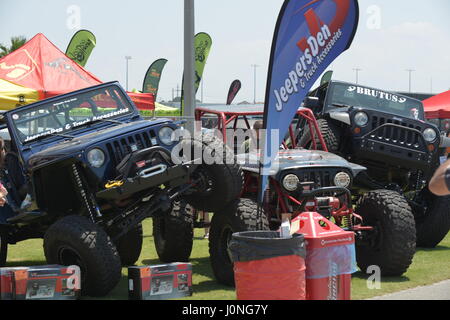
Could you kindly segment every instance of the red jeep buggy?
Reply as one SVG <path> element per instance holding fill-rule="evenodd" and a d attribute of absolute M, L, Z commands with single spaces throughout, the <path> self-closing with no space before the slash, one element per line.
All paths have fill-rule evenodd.
<path fill-rule="evenodd" d="M 269 186 L 264 195 L 264 207 L 259 210 L 256 201 L 260 177 L 256 153 L 244 154 L 237 154 L 236 158 L 242 167 L 244 174 L 244 186 L 241 197 L 215 213 L 211 221 L 209 249 L 211 262 L 215 277 L 221 284 L 234 285 L 233 267 L 227 251 L 227 244 L 234 232 L 270 229 L 277 230 L 282 222 L 282 214 L 288 214 L 293 218 L 307 210 L 311 199 L 318 212 L 331 219 L 340 227 L 356 232 L 357 264 L 363 272 L 372 264 L 380 267 L 382 275 L 391 276 L 403 274 L 411 264 L 415 249 L 415 229 L 414 218 L 404 198 L 394 190 L 372 190 L 359 197 L 355 210 L 353 210 L 351 193 L 353 181 L 358 174 L 365 171 L 365 167 L 351 163 L 339 156 L 328 152 L 316 120 L 310 109 L 300 108 L 297 113 L 296 121 L 304 121 L 307 125 L 302 127 L 318 139 L 313 140 L 309 151 L 296 144 L 295 120 L 291 126 L 282 147 L 286 149 L 279 152 L 269 179 Z M 262 118 L 263 106 L 215 106 L 210 108 L 196 108 L 196 120 L 201 121 L 205 131 L 217 129 L 231 149 L 240 150 L 232 133 L 238 130 L 249 130 L 255 121 Z"/>

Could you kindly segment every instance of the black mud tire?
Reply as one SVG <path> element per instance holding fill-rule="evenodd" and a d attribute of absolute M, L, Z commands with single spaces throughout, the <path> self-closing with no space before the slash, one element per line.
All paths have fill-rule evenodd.
<path fill-rule="evenodd" d="M 7 258 L 8 244 L 6 237 L 6 236 L 0 229 L 0 267 L 1 267 L 5 266 Z"/>
<path fill-rule="evenodd" d="M 81 270 L 81 285 L 82 295 L 97 297 L 105 296 L 116 286 L 121 278 L 121 264 L 120 257 L 115 246 L 105 231 L 85 217 L 70 215 L 62 218 L 49 227 L 44 236 L 44 251 L 46 259 L 49 264 L 72 265 L 78 265 Z"/>
<path fill-rule="evenodd" d="M 358 202 L 355 212 L 362 216 L 364 221 L 364 225 L 376 227 L 371 245 L 368 244 L 360 245 L 356 242 L 356 255 L 357 263 L 362 272 L 365 273 L 370 265 L 380 266 L 381 276 L 400 276 L 405 273 L 412 262 L 416 247 L 416 234 L 414 217 L 411 209 L 405 198 L 397 192 L 389 190 L 374 190 L 363 195 Z"/>
<path fill-rule="evenodd" d="M 116 241 L 116 247 L 119 254 L 121 260 L 122 266 L 130 266 L 135 265 L 139 258 L 142 250 L 143 240 L 143 231 L 142 224 L 138 224 L 137 226 L 133 228 L 126 234 Z"/>
<path fill-rule="evenodd" d="M 234 154 L 230 148 L 224 145 L 223 141 L 211 135 L 204 135 L 202 140 L 197 139 L 193 139 L 183 142 L 191 146 L 192 154 L 212 155 L 197 168 L 193 175 L 193 179 L 203 177 L 202 181 L 198 190 L 186 195 L 185 198 L 196 210 L 208 212 L 214 212 L 218 211 L 240 195 L 243 186 L 244 178 L 241 167 L 236 163 Z"/>
<path fill-rule="evenodd" d="M 193 229 L 194 225 L 193 220 L 194 215 L 193 208 L 184 200 L 173 202 L 172 210 L 167 213 L 163 216 L 155 217 L 153 219 L 153 235 L 155 246 L 159 260 L 166 263 L 175 262 L 185 262 L 189 261 L 193 246 Z"/>
<path fill-rule="evenodd" d="M 322 134 L 325 143 L 329 152 L 336 153 L 338 152 L 341 144 L 341 140 L 342 134 L 340 128 L 330 121 L 325 119 L 318 119 L 317 121 L 319 129 Z M 310 131 L 306 126 L 305 131 L 300 139 L 298 144 L 301 146 L 305 146 L 311 148 L 312 148 L 312 140 Z M 320 140 L 316 136 L 315 138 L 318 150 L 323 150 Z"/>
<path fill-rule="evenodd" d="M 211 220 L 211 225 L 209 233 L 209 247 L 210 259 L 213 273 L 218 283 L 229 286 L 235 286 L 234 277 L 233 264 L 228 254 L 228 243 L 231 239 L 231 235 L 236 232 L 263 230 L 269 230 L 269 222 L 266 214 L 262 208 L 258 217 L 257 205 L 254 200 L 242 198 L 233 201 L 220 212 L 214 214 Z"/>
<path fill-rule="evenodd" d="M 423 216 L 416 216 L 416 226 L 417 246 L 425 248 L 435 248 L 445 237 L 450 229 L 450 196 L 437 196 L 433 194 L 427 188 L 421 191 L 427 204 L 427 207 Z"/>

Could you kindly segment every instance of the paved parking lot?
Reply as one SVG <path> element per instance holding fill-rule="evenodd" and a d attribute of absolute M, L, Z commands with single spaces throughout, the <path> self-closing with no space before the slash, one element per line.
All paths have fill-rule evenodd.
<path fill-rule="evenodd" d="M 432 285 L 419 287 L 398 292 L 381 296 L 375 297 L 367 300 L 450 300 L 450 280 L 446 280 Z"/>

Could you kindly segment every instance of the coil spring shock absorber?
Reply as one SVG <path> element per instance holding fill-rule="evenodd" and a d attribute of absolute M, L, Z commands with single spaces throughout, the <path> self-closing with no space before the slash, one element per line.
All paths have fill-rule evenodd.
<path fill-rule="evenodd" d="M 349 199 L 348 197 L 350 196 L 346 195 L 344 196 L 346 200 L 339 200 L 342 201 L 346 205 L 349 212 L 350 213 L 344 216 L 343 215 L 342 221 L 343 227 L 348 229 L 349 230 L 353 228 L 353 224 L 351 212 L 353 212 L 349 209 L 351 209 L 352 201 L 351 196 Z"/>
<path fill-rule="evenodd" d="M 352 220 L 350 215 L 345 215 L 347 216 L 343 216 L 342 221 L 342 228 L 349 229 L 347 230 L 352 229 L 353 225 Z"/>
<path fill-rule="evenodd" d="M 350 212 L 346 215 L 345 215 L 343 219 L 342 219 L 347 226 L 348 231 L 349 230 L 353 229 L 353 218 L 351 213 L 353 212 L 352 207 L 352 200 L 351 195 L 349 199 L 347 199 L 347 210 Z"/>
<path fill-rule="evenodd" d="M 83 180 L 79 172 L 76 164 L 72 164 L 72 170 L 73 176 L 77 185 L 79 194 L 87 210 L 92 221 L 95 222 L 94 212 L 96 213 L 97 217 L 101 217 L 101 215 L 97 207 L 92 205 L 94 203 L 94 199 L 92 199 L 92 195 L 88 196 L 88 194 L 85 189 Z"/>

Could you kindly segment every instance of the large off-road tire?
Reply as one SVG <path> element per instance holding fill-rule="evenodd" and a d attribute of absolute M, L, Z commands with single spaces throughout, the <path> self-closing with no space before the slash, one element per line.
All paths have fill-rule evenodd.
<path fill-rule="evenodd" d="M 7 258 L 8 242 L 7 242 L 5 234 L 0 230 L 0 267 L 1 267 L 5 266 Z"/>
<path fill-rule="evenodd" d="M 143 238 L 143 231 L 142 224 L 138 224 L 137 226 L 132 229 L 126 234 L 116 241 L 116 247 L 120 257 L 123 266 L 130 266 L 135 264 L 139 258 L 142 250 Z"/>
<path fill-rule="evenodd" d="M 173 203 L 172 210 L 167 213 L 163 216 L 155 217 L 153 219 L 153 234 L 155 246 L 159 259 L 163 262 L 185 262 L 189 260 L 192 251 L 193 243 L 193 220 L 194 214 L 193 209 L 184 199 Z"/>
<path fill-rule="evenodd" d="M 228 244 L 231 239 L 232 234 L 236 232 L 263 230 L 269 230 L 269 224 L 267 216 L 261 207 L 259 216 L 256 202 L 250 199 L 241 198 L 233 201 L 220 212 L 215 213 L 212 218 L 209 236 L 209 247 L 210 259 L 213 272 L 216 279 L 219 283 L 230 286 L 234 286 L 234 277 L 233 264 L 228 253 Z"/>
<path fill-rule="evenodd" d="M 411 263 L 415 253 L 416 243 L 416 234 L 414 217 L 410 207 L 405 198 L 397 192 L 389 190 L 375 190 L 364 194 L 358 202 L 355 212 L 363 217 L 364 225 L 374 227 L 370 244 L 361 244 L 357 242 L 356 247 L 356 256 L 358 265 L 362 272 L 366 272 L 367 268 L 373 264 L 379 267 L 383 276 L 399 276 L 406 272 Z"/>
<path fill-rule="evenodd" d="M 193 139 L 182 141 L 183 145 L 191 146 L 191 155 L 202 155 L 202 162 L 193 174 L 192 179 L 196 179 L 201 178 L 201 181 L 193 193 L 185 195 L 185 198 L 195 209 L 208 212 L 216 212 L 233 200 L 239 196 L 242 190 L 244 179 L 241 167 L 236 163 L 234 155 L 231 149 L 223 143 L 223 141 L 211 135 L 203 135 L 203 139 Z"/>
<path fill-rule="evenodd" d="M 317 121 L 319 129 L 322 134 L 325 143 L 329 152 L 335 153 L 338 152 L 341 144 L 341 138 L 342 136 L 341 129 L 332 122 L 328 120 L 324 119 L 318 119 Z M 305 131 L 299 141 L 298 146 L 306 146 L 312 149 L 312 140 L 310 131 L 306 126 Z M 315 139 L 318 150 L 323 150 L 323 146 L 321 144 L 320 140 L 316 135 Z"/>
<path fill-rule="evenodd" d="M 121 277 L 121 263 L 119 255 L 115 246 L 105 231 L 85 217 L 72 215 L 61 218 L 50 227 L 45 234 L 44 239 L 44 251 L 48 264 L 73 265 L 78 265 L 81 270 L 81 289 L 83 295 L 94 296 L 104 296 L 110 292 L 117 284 Z"/>
<path fill-rule="evenodd" d="M 422 202 L 426 204 L 426 208 L 424 214 L 419 214 L 415 212 L 416 221 L 416 225 L 417 247 L 434 248 L 445 238 L 450 229 L 450 196 L 437 196 L 433 194 L 427 188 L 421 191 Z"/>

